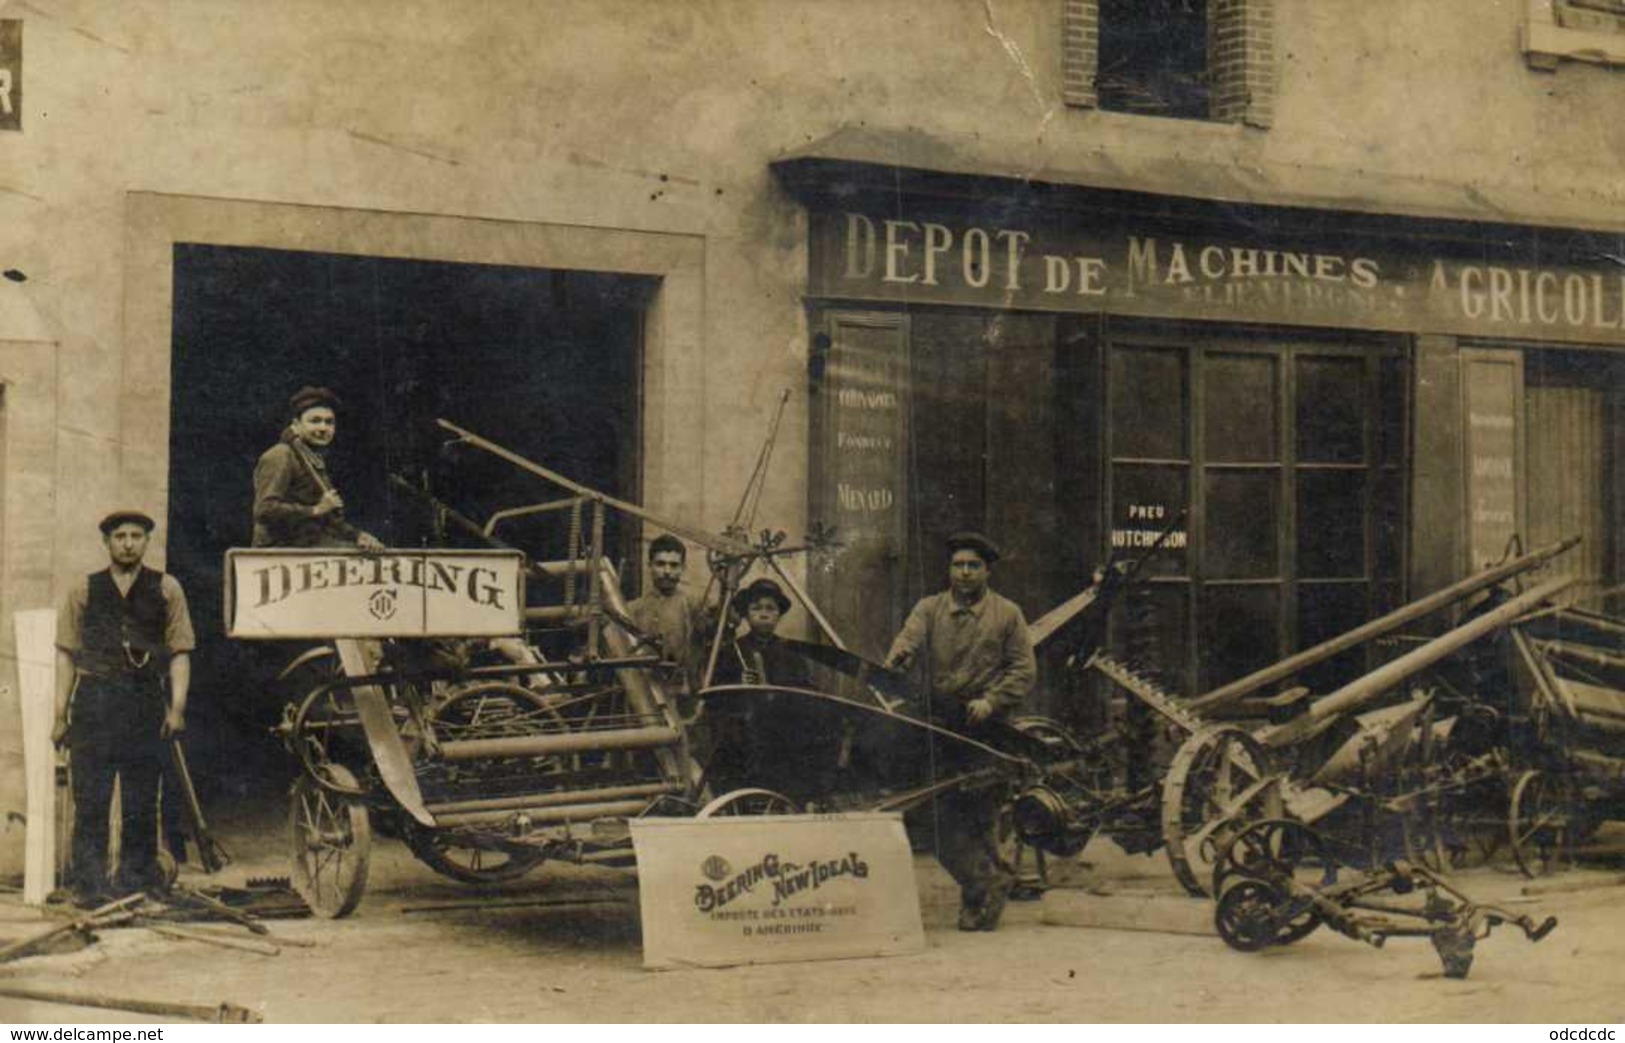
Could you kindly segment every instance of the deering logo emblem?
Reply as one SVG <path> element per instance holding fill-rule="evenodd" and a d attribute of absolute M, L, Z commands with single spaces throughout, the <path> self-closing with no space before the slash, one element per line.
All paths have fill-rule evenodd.
<path fill-rule="evenodd" d="M 725 858 L 718 855 L 712 855 L 702 862 L 700 869 L 703 875 L 708 879 L 714 882 L 719 882 L 727 878 L 733 870 L 730 864 Z"/>
<path fill-rule="evenodd" d="M 376 591 L 369 597 L 368 606 L 371 615 L 380 620 L 387 620 L 395 614 L 397 606 L 397 591 L 391 588 Z"/>

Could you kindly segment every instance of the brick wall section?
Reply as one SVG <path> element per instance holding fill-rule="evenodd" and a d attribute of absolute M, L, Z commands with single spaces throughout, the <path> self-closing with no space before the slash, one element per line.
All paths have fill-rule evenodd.
<path fill-rule="evenodd" d="M 1274 53 L 1273 0 L 1210 0 L 1209 19 L 1209 64 L 1211 79 L 1210 119 L 1222 122 L 1237 122 L 1256 127 L 1268 127 L 1273 120 L 1274 98 Z"/>
<path fill-rule="evenodd" d="M 1081 107 L 1094 107 L 1099 103 L 1095 82 L 1098 61 L 1098 0 L 1062 0 L 1062 98 L 1067 105 Z"/>

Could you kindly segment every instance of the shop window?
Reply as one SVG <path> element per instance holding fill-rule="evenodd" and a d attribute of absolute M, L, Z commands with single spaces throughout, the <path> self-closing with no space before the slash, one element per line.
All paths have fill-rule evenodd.
<path fill-rule="evenodd" d="M 1300 575 L 1316 578 L 1365 576 L 1366 550 L 1364 537 L 1366 477 L 1363 469 L 1343 470 L 1300 468 L 1297 483 L 1297 564 Z"/>
<path fill-rule="evenodd" d="M 1397 605 L 1404 591 L 1404 453 L 1406 368 L 1402 356 L 1375 345 L 1144 343 L 1122 341 L 1109 347 L 1107 401 L 1110 405 L 1108 507 L 1114 539 L 1126 533 L 1144 539 L 1145 518 L 1189 507 L 1188 530 L 1149 573 L 1155 617 L 1137 622 L 1156 626 L 1161 659 L 1154 663 L 1175 688 L 1203 692 L 1355 626 Z M 1325 691 L 1365 669 L 1366 648 L 1333 660 L 1298 680 Z M 1169 402 L 1190 403 L 1173 432 L 1141 430 L 1150 418 L 1166 426 Z M 1131 454 L 1152 438 L 1166 455 L 1152 460 Z M 1129 625 L 1118 623 L 1120 648 L 1132 644 Z M 1163 403 L 1153 408 L 1145 399 L 1154 393 Z M 1170 613 L 1189 612 L 1175 627 Z"/>
<path fill-rule="evenodd" d="M 1144 350 L 1113 353 L 1111 379 L 1113 416 L 1138 418 L 1135 423 L 1122 425 L 1118 430 L 1115 451 L 1119 457 L 1164 460 L 1182 460 L 1187 456 L 1185 424 L 1185 352 L 1172 350 Z"/>
<path fill-rule="evenodd" d="M 1298 643 L 1300 647 L 1311 647 L 1354 628 L 1367 621 L 1373 613 L 1365 586 L 1354 584 L 1314 583 L 1306 582 L 1299 585 L 1297 601 Z M 1365 649 L 1357 646 L 1306 671 L 1295 680 L 1318 694 L 1325 694 L 1363 671 Z"/>
<path fill-rule="evenodd" d="M 1204 490 L 1206 542 L 1203 555 L 1204 573 L 1213 579 L 1275 579 L 1279 573 L 1277 538 L 1280 523 L 1278 471 L 1274 468 L 1243 471 L 1224 470 L 1208 466 Z"/>
<path fill-rule="evenodd" d="M 1325 463 L 1362 463 L 1364 458 L 1364 361 L 1358 358 L 1306 357 L 1297 360 L 1297 453 L 1299 461 Z"/>
<path fill-rule="evenodd" d="M 1217 462 L 1274 462 L 1279 458 L 1277 404 L 1277 360 L 1266 355 L 1208 355 L 1204 416 L 1207 458 Z"/>
<path fill-rule="evenodd" d="M 1272 0 L 1063 0 L 1062 42 L 1063 98 L 1070 105 L 1132 114 L 1236 122 L 1264 128 L 1271 122 L 1273 107 L 1273 57 Z"/>
<path fill-rule="evenodd" d="M 1273 586 L 1242 586 L 1238 587 L 1217 587 L 1206 592 L 1201 624 L 1202 674 L 1210 682 L 1221 665 L 1224 674 L 1234 677 L 1253 672 L 1279 659 L 1280 590 Z"/>
<path fill-rule="evenodd" d="M 1561 568 L 1579 581 L 1569 595 L 1583 604 L 1617 610 L 1618 597 L 1606 606 L 1596 604 L 1599 595 L 1613 587 L 1621 573 L 1619 525 L 1621 496 L 1620 446 L 1625 443 L 1625 395 L 1625 364 L 1599 353 L 1541 349 L 1524 354 L 1525 393 L 1523 411 L 1526 453 L 1525 472 L 1527 512 L 1526 547 L 1540 547 L 1571 536 L 1581 536 L 1580 544 L 1560 559 Z"/>

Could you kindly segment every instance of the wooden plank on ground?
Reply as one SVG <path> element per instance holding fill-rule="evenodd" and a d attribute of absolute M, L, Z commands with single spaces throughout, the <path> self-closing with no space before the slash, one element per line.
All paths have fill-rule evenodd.
<path fill-rule="evenodd" d="M 1202 936 L 1217 936 L 1213 921 L 1214 904 L 1209 900 L 1169 894 L 1101 895 L 1084 892 L 1052 890 L 1044 894 L 1042 922 L 1050 925 Z"/>
<path fill-rule="evenodd" d="M 41 906 L 56 885 L 56 862 L 57 816 L 55 774 L 57 758 L 51 736 L 55 718 L 55 653 L 56 613 L 54 609 L 35 609 L 14 612 L 24 757 L 27 826 L 25 835 L 24 902 Z"/>

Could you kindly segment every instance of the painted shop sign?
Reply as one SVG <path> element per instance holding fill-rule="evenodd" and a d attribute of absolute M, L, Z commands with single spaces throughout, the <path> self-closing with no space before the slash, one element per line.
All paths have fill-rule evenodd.
<path fill-rule="evenodd" d="M 1414 255 L 1324 245 L 1312 248 L 1270 240 L 1202 237 L 1103 226 L 995 226 L 831 210 L 813 214 L 811 292 L 815 296 L 976 305 L 1006 309 L 1081 311 L 1504 336 L 1528 336 L 1546 340 L 1625 342 L 1625 266 L 1585 268 L 1485 263 L 1481 258 Z"/>
<path fill-rule="evenodd" d="M 18 19 L 0 19 L 0 130 L 21 130 L 22 81 L 22 22 Z"/>
<path fill-rule="evenodd" d="M 1466 545 L 1469 571 L 1477 571 L 1507 559 L 1510 540 L 1524 530 L 1520 498 L 1519 450 L 1523 436 L 1518 423 L 1523 399 L 1520 357 L 1515 352 L 1471 349 L 1462 352 Z"/>
<path fill-rule="evenodd" d="M 699 820 L 650 818 L 634 820 L 630 825 L 637 858 L 645 963 L 647 967 L 716 966 L 886 955 L 923 951 L 924 943 L 912 859 L 900 814 L 861 813 L 846 815 L 742 816 Z"/>
<path fill-rule="evenodd" d="M 516 551 L 391 551 L 370 556 L 350 549 L 228 550 L 226 570 L 229 636 L 254 639 L 364 637 L 494 637 L 519 633 L 524 602 L 523 555 Z"/>

